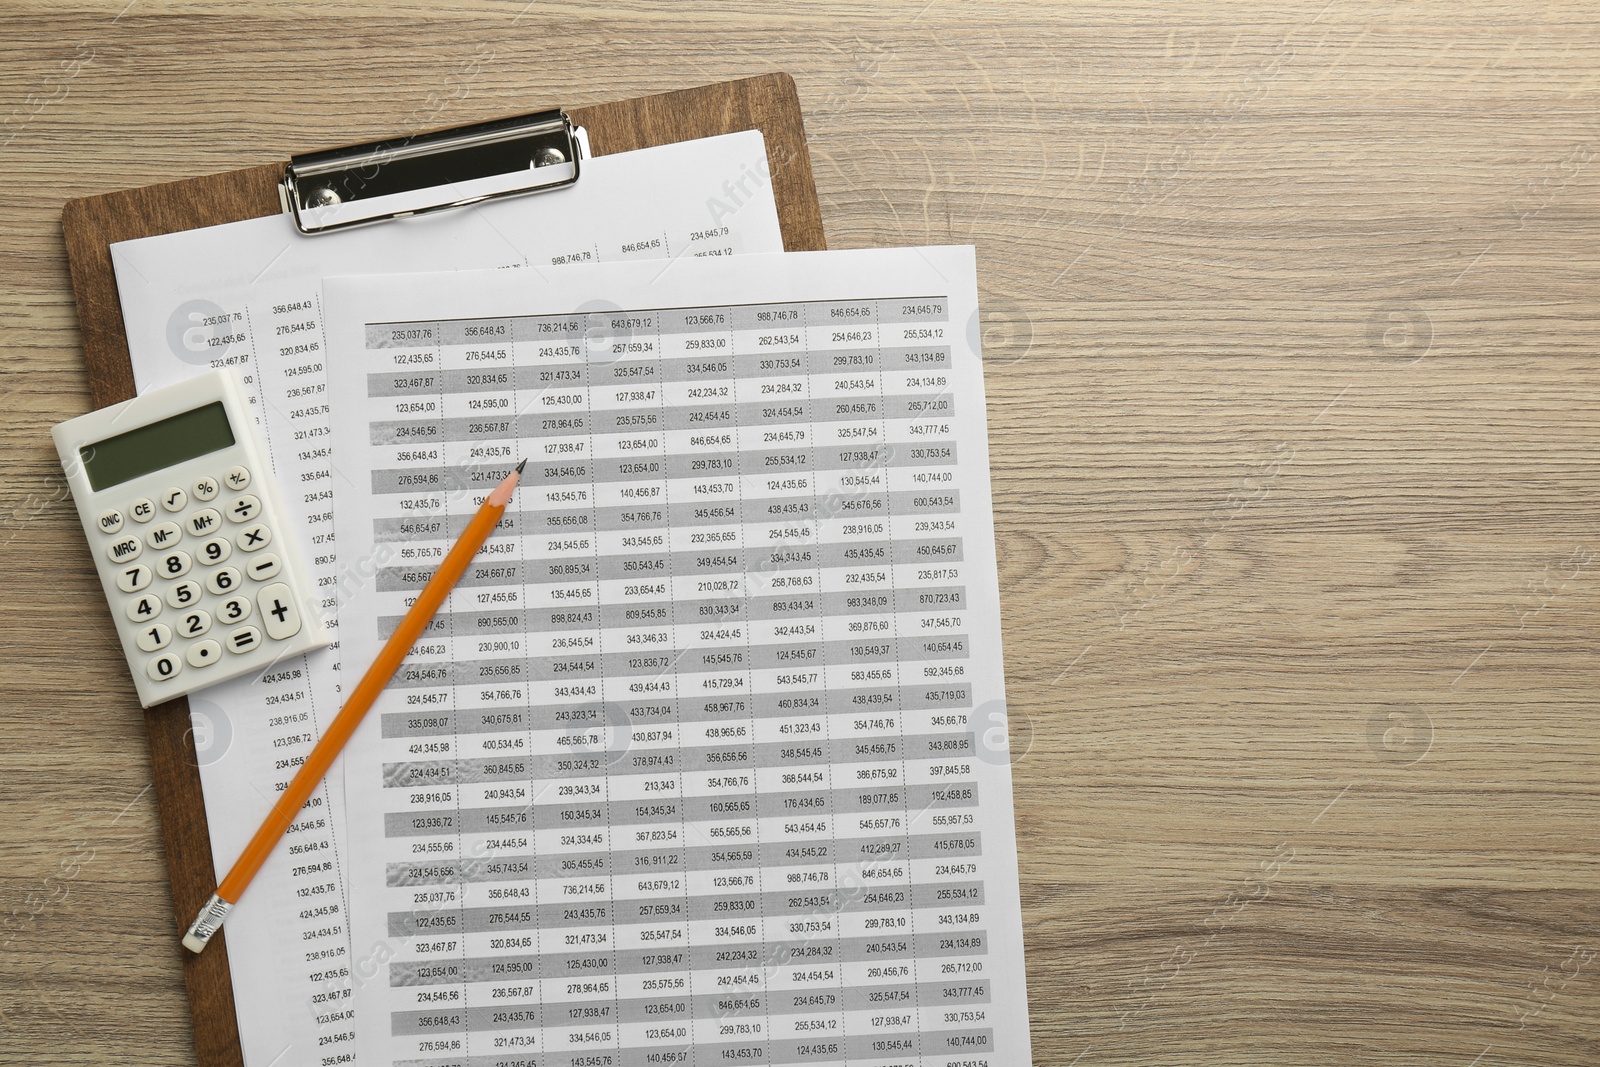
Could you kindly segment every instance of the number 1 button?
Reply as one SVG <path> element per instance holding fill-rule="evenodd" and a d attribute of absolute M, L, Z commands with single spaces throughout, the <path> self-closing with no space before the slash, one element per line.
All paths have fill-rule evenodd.
<path fill-rule="evenodd" d="M 301 629 L 301 621 L 289 587 L 283 583 L 276 583 L 265 588 L 258 594 L 257 601 L 268 635 L 275 640 L 284 640 L 296 634 Z"/>

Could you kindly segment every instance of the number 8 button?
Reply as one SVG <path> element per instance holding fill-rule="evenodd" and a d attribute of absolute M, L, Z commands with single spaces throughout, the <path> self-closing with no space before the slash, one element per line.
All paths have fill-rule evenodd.
<path fill-rule="evenodd" d="M 239 571 L 232 567 L 223 567 L 212 573 L 206 578 L 206 586 L 213 594 L 224 595 L 237 588 L 241 581 L 242 577 Z"/>

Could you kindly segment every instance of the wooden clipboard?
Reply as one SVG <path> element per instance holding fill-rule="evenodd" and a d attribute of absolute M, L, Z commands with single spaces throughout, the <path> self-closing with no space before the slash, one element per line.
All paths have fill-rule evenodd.
<path fill-rule="evenodd" d="M 131 398 L 136 391 L 109 247 L 116 242 L 275 214 L 281 210 L 277 189 L 282 163 L 78 199 L 64 205 L 63 226 L 93 402 L 97 408 Z M 789 74 L 775 74 L 570 110 L 573 121 L 586 128 L 594 156 L 751 129 L 763 131 L 785 250 L 823 250 L 825 242 L 795 84 Z M 152 769 L 175 908 L 174 952 L 182 952 L 198 1062 L 207 1067 L 243 1064 L 227 954 L 216 945 L 198 956 L 180 950 L 177 938 L 215 887 L 215 874 L 186 699 L 181 698 L 145 711 Z"/>

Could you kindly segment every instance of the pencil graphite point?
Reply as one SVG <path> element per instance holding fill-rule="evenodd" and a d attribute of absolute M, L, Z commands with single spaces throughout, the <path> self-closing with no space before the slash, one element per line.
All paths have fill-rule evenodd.
<path fill-rule="evenodd" d="M 515 469 L 515 473 L 519 475 L 522 473 L 526 465 L 527 460 L 524 457 L 519 463 Z"/>

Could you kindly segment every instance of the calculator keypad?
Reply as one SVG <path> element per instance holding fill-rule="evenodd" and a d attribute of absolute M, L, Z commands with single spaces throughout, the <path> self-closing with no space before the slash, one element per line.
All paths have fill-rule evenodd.
<path fill-rule="evenodd" d="M 273 543 L 273 529 L 258 520 L 264 509 L 259 496 L 242 492 L 251 485 L 252 475 L 244 466 L 232 466 L 219 477 L 201 477 L 187 490 L 176 486 L 165 489 L 155 501 L 138 497 L 122 509 L 110 508 L 98 515 L 96 526 L 105 537 L 102 551 L 117 567 L 116 586 L 127 597 L 122 610 L 136 624 L 135 639 L 140 651 L 153 654 L 144 666 L 149 678 L 160 681 L 176 677 L 185 669 L 202 670 L 230 655 L 246 655 L 264 643 L 262 628 L 270 640 L 285 640 L 300 632 L 303 623 L 290 587 L 282 582 L 264 585 L 283 571 L 280 556 L 263 550 Z M 137 534 L 124 529 L 127 518 L 148 527 Z M 156 622 L 166 608 L 176 613 Z M 147 547 L 156 554 L 140 559 Z M 171 517 L 151 524 L 163 512 Z"/>

